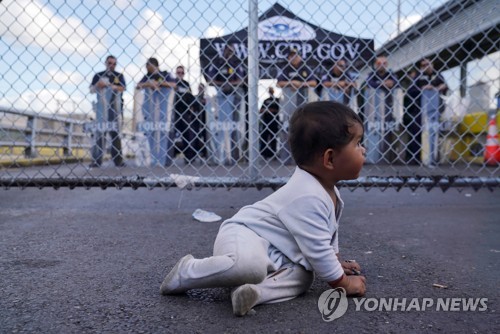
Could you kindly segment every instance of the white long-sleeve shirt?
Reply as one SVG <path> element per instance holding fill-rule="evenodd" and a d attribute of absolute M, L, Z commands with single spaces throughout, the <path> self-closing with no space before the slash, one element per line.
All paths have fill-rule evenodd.
<path fill-rule="evenodd" d="M 308 270 L 314 271 L 319 278 L 328 281 L 333 281 L 341 277 L 344 272 L 340 263 L 337 258 L 338 248 L 338 223 L 344 204 L 336 187 L 334 189 L 338 200 L 336 210 L 330 196 L 316 178 L 309 173 L 297 167 L 293 175 L 285 185 L 266 198 L 251 205 L 244 207 L 231 218 L 223 222 L 223 224 L 230 224 L 234 223 L 243 224 L 271 243 L 269 253 L 270 259 L 279 266 L 284 260 L 283 255 L 292 262 L 300 264 Z"/>

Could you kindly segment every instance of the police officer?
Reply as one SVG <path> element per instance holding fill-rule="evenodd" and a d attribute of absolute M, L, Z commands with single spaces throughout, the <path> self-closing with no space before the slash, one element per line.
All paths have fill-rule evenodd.
<path fill-rule="evenodd" d="M 441 96 L 447 93 L 448 87 L 443 77 L 440 73 L 436 72 L 432 63 L 429 59 L 425 58 L 420 61 L 419 70 L 408 90 L 408 95 L 412 97 L 415 103 L 413 113 L 417 113 L 416 119 L 421 118 L 421 124 L 415 122 L 412 124 L 410 136 L 416 133 L 426 134 L 422 138 L 426 138 L 428 142 L 429 152 L 423 158 L 425 164 L 432 167 L 437 164 L 438 159 L 439 118 L 445 107 L 444 102 Z M 421 154 L 421 143 L 414 141 L 407 152 L 410 160 L 418 162 Z"/>
<path fill-rule="evenodd" d="M 322 85 L 325 87 L 324 92 L 325 96 L 322 100 L 328 100 L 337 102 L 349 105 L 351 98 L 352 93 L 357 86 L 355 81 L 351 77 L 347 71 L 347 64 L 345 59 L 338 59 L 333 65 L 330 71 L 322 77 Z"/>
<path fill-rule="evenodd" d="M 109 55 L 105 62 L 106 70 L 95 74 L 92 80 L 90 87 L 91 92 L 97 94 L 96 113 L 96 119 L 95 144 L 92 150 L 92 162 L 89 167 L 97 167 L 101 166 L 104 154 L 105 147 L 104 146 L 106 133 L 109 133 L 111 137 L 111 155 L 114 163 L 117 167 L 121 167 L 125 165 L 123 159 L 121 148 L 121 140 L 119 135 L 120 127 L 119 121 L 122 111 L 123 103 L 122 94 L 126 86 L 125 80 L 123 74 L 115 71 L 117 60 L 115 56 Z"/>
<path fill-rule="evenodd" d="M 160 71 L 159 66 L 159 61 L 155 58 L 148 58 L 146 65 L 147 73 L 138 84 L 136 88 L 144 90 L 144 99 L 142 109 L 144 119 L 143 128 L 150 146 L 151 160 L 151 166 L 163 166 L 172 164 L 172 145 L 170 125 L 168 121 L 170 117 L 167 115 L 169 99 L 172 89 L 176 87 L 175 80 L 167 71 Z"/>
<path fill-rule="evenodd" d="M 176 83 L 174 109 L 175 111 L 175 128 L 178 135 L 181 140 L 181 149 L 184 154 L 185 163 L 192 163 L 196 157 L 197 150 L 196 141 L 199 131 L 199 122 L 196 122 L 195 107 L 195 97 L 193 96 L 189 82 L 184 79 L 185 69 L 182 65 L 176 68 Z"/>
<path fill-rule="evenodd" d="M 388 62 L 386 56 L 380 56 L 375 59 L 372 72 L 368 74 L 364 94 L 364 100 L 363 113 L 365 125 L 365 135 L 366 159 L 368 163 L 376 163 L 385 158 L 390 161 L 394 160 L 396 155 L 392 146 L 395 140 L 394 132 L 395 130 L 395 121 L 393 115 L 393 93 L 398 84 L 397 76 L 388 69 Z"/>
<path fill-rule="evenodd" d="M 280 144 L 279 155 L 285 164 L 292 163 L 291 154 L 289 146 L 287 142 L 288 132 L 288 126 L 289 120 L 293 112 L 301 105 L 309 101 L 309 88 L 313 88 L 317 86 L 317 82 L 314 73 L 304 61 L 296 48 L 289 48 L 287 58 L 288 62 L 280 72 L 277 79 L 277 86 L 282 88 L 283 96 L 283 100 L 282 109 L 280 113 L 280 119 L 282 123 L 282 128 L 280 134 Z"/>
<path fill-rule="evenodd" d="M 238 147 L 243 137 L 240 124 L 244 123 L 244 118 L 241 110 L 244 93 L 242 88 L 244 79 L 246 75 L 246 71 L 241 60 L 237 56 L 232 45 L 227 44 L 223 52 L 223 57 L 216 59 L 208 72 L 208 76 L 217 90 L 216 98 L 217 102 L 217 112 L 218 116 L 216 125 L 212 127 L 214 142 L 215 140 L 215 161 L 229 165 L 234 164 L 239 157 Z"/>
<path fill-rule="evenodd" d="M 274 87 L 269 87 L 268 91 L 270 96 L 264 100 L 260 110 L 261 117 L 260 132 L 260 149 L 261 153 L 264 158 L 272 158 L 275 156 L 277 147 L 276 146 L 279 129 L 279 118 L 278 120 L 280 106 L 279 101 L 274 95 Z"/>

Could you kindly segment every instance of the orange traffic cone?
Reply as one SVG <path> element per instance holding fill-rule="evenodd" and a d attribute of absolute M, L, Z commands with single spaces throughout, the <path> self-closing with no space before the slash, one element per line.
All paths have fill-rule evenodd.
<path fill-rule="evenodd" d="M 492 116 L 489 121 L 488 130 L 485 149 L 484 160 L 487 165 L 495 165 L 500 164 L 500 152 L 499 137 L 496 124 L 496 117 Z"/>

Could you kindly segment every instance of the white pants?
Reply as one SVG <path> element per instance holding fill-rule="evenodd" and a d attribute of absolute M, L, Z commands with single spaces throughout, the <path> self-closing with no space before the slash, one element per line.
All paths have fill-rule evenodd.
<path fill-rule="evenodd" d="M 292 299 L 308 290 L 314 279 L 314 273 L 306 270 L 300 265 L 289 262 L 282 264 L 276 264 L 269 258 L 269 251 L 270 243 L 245 226 L 237 224 L 228 224 L 221 227 L 214 245 L 213 257 L 190 260 L 180 273 L 182 284 L 185 289 L 219 287 L 233 287 L 245 284 L 255 284 L 260 295 L 258 304 L 277 302 Z"/>

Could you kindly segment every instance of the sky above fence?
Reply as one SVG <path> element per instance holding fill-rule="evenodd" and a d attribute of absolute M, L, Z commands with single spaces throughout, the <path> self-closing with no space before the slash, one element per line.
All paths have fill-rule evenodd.
<path fill-rule="evenodd" d="M 30 1 L 26 0 L 8 1 L 0 2 L 0 91 L 4 93 L 0 98 L 0 106 L 39 111 L 68 113 L 76 109 L 80 112 L 91 113 L 91 99 L 88 87 L 94 73 L 104 69 L 104 59 L 109 53 L 118 56 L 117 70 L 125 74 L 128 85 L 125 97 L 126 109 L 131 110 L 133 88 L 145 73 L 144 65 L 147 58 L 154 56 L 159 59 L 162 69 L 173 71 L 178 64 L 188 67 L 187 77 L 196 92 L 200 78 L 199 70 L 199 39 L 203 37 L 214 37 L 238 30 L 248 25 L 248 1 L 141 1 L 132 0 L 102 1 Z M 397 34 L 397 0 L 384 1 L 363 0 L 355 2 L 312 0 L 306 3 L 294 1 L 279 1 L 282 5 L 303 19 L 331 31 L 352 36 L 375 39 L 375 49 Z M 400 30 L 406 29 L 446 1 L 434 1 L 401 0 Z M 273 5 L 275 1 L 259 1 L 259 15 Z"/>

